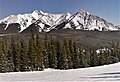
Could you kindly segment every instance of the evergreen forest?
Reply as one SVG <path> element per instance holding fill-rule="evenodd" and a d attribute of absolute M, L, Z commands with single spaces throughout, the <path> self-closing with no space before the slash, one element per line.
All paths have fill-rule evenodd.
<path fill-rule="evenodd" d="M 44 39 L 41 38 L 41 33 L 36 33 L 36 34 L 31 31 L 29 39 L 29 42 L 23 41 L 25 40 L 21 38 L 17 38 L 17 41 L 15 37 L 11 35 L 10 41 L 9 42 L 7 38 L 2 39 L 4 38 L 0 37 L 0 73 L 13 72 L 33 71 L 41 71 L 45 69 L 46 68 L 61 69 L 59 70 L 74 69 L 79 68 L 92 67 L 97 66 L 110 64 L 115 63 L 120 61 L 120 47 L 118 41 L 117 43 L 113 43 L 112 42 L 111 47 L 104 47 L 104 49 L 100 48 L 98 52 L 97 51 L 98 49 L 94 47 L 89 48 L 91 49 L 85 48 L 81 45 L 78 45 L 73 39 L 69 38 L 64 38 L 64 39 L 61 43 L 60 40 L 56 37 L 50 36 L 46 34 L 45 35 Z"/>

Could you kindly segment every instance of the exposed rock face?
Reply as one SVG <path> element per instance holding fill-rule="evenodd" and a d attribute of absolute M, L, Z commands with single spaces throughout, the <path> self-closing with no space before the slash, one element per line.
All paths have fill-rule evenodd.
<path fill-rule="evenodd" d="M 31 13 L 27 14 L 23 14 L 23 15 L 20 14 L 16 15 L 12 15 L 1 20 L 0 21 L 0 32 L 13 33 L 18 33 L 26 31 L 27 32 L 26 30 L 35 29 L 39 31 L 40 32 L 45 31 L 43 32 L 48 32 L 52 30 L 53 29 L 57 29 L 55 30 L 62 29 L 67 29 L 65 28 L 73 29 L 86 30 L 90 30 L 107 31 L 115 31 L 120 29 L 120 26 L 116 26 L 97 16 L 91 14 L 86 11 L 85 11 L 81 9 L 80 11 L 72 15 L 70 13 L 60 14 L 51 14 L 45 13 L 41 11 L 36 10 Z"/>

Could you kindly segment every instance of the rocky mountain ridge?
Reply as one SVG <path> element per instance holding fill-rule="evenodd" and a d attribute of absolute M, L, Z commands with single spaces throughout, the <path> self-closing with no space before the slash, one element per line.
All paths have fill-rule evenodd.
<path fill-rule="evenodd" d="M 93 15 L 86 11 L 81 9 L 80 11 L 75 13 L 75 14 L 66 13 L 62 14 L 53 14 L 45 13 L 41 11 L 36 10 L 31 13 L 27 14 L 25 14 L 11 15 L 1 20 L 0 21 L 0 32 L 13 33 L 13 32 L 18 33 L 25 32 L 23 31 L 34 29 L 38 30 L 40 32 L 48 32 L 54 29 L 58 30 L 59 29 L 65 29 L 69 28 L 70 29 L 87 30 L 91 30 L 106 31 L 116 31 L 120 29 L 119 26 L 116 26 L 97 16 Z"/>

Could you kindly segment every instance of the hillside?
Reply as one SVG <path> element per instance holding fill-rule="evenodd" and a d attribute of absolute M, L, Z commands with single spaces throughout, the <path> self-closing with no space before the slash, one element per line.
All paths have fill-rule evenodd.
<path fill-rule="evenodd" d="M 95 47 L 100 48 L 101 46 L 106 47 L 110 47 L 112 42 L 116 43 L 119 42 L 120 42 L 120 31 L 101 31 L 103 32 L 99 31 L 92 31 L 76 30 L 66 29 L 62 30 L 63 29 L 59 30 L 53 30 L 47 33 L 49 36 L 58 37 L 58 38 L 62 43 L 64 38 L 68 38 L 68 39 L 70 38 L 77 42 L 79 44 L 85 47 Z M 30 30 L 28 33 L 28 31 L 23 33 L 17 34 L 13 34 L 15 38 L 16 37 L 22 38 L 27 42 L 28 42 L 30 33 Z M 6 35 L 9 41 L 10 35 L 11 34 L 3 34 L 0 36 L 5 37 Z M 46 33 L 41 33 L 42 35 L 42 36 L 43 41 Z M 36 29 L 33 30 L 36 31 Z M 36 32 L 33 33 L 36 34 Z"/>
<path fill-rule="evenodd" d="M 111 46 L 111 44 L 112 42 L 117 43 L 115 42 L 120 42 L 120 31 L 101 31 L 103 32 L 97 31 L 91 31 L 77 30 L 73 30 L 68 29 L 64 30 L 58 30 L 60 31 L 55 30 L 48 33 L 50 35 L 54 36 L 58 36 L 61 40 L 66 37 L 67 38 L 71 38 L 77 42 L 78 43 L 86 47 L 94 47 L 92 46 L 96 47 L 107 46 L 105 47 L 110 46 Z"/>

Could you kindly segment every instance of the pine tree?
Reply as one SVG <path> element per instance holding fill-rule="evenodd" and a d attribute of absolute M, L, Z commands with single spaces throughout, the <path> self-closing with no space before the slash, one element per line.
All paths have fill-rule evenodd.
<path fill-rule="evenodd" d="M 37 59 L 37 69 L 39 70 L 43 70 L 44 68 L 44 62 L 43 49 L 42 43 L 40 35 L 40 33 L 37 33 L 36 40 L 36 47 L 37 57 L 36 61 Z"/>
<path fill-rule="evenodd" d="M 10 70 L 9 66 L 10 67 L 8 56 L 8 48 L 7 39 L 5 38 L 2 42 L 2 47 L 4 58 L 3 56 L 4 65 L 3 63 L 4 67 L 4 72 L 9 72 Z"/>
<path fill-rule="evenodd" d="M 77 49 L 76 44 L 77 43 L 73 42 L 73 58 L 72 56 L 73 60 L 72 58 L 73 64 L 73 68 L 79 68 L 80 66 L 80 59 Z"/>
<path fill-rule="evenodd" d="M 99 65 L 104 65 L 106 61 L 106 60 L 105 56 L 104 51 L 101 50 L 102 48 L 102 46 L 100 50 L 99 57 Z"/>
<path fill-rule="evenodd" d="M 30 60 L 31 70 L 33 71 L 37 70 L 35 69 L 36 67 L 37 60 L 36 62 L 37 56 L 35 47 L 35 43 L 33 31 L 31 29 L 31 34 L 29 40 L 28 49 L 28 53 Z"/>
<path fill-rule="evenodd" d="M 44 64 L 45 68 L 48 68 L 49 67 L 48 56 L 48 51 L 49 39 L 47 34 L 45 35 L 44 44 L 44 49 L 43 53 L 44 57 Z"/>
<path fill-rule="evenodd" d="M 67 53 L 66 48 L 67 50 L 67 42 L 65 38 L 64 41 L 62 48 L 61 61 L 60 68 L 63 69 L 68 69 L 69 68 L 68 64 Z"/>
<path fill-rule="evenodd" d="M 11 60 L 11 65 L 13 61 L 13 71 L 15 72 L 20 71 L 20 52 L 19 48 L 20 50 L 19 39 L 16 40 L 18 41 L 17 43 L 12 35 L 11 37 L 11 41 L 10 50 L 10 54 L 9 52 L 10 56 L 9 54 L 10 58 L 13 58 L 9 60 Z"/>
<path fill-rule="evenodd" d="M 120 63 L 120 47 L 119 42 L 117 42 L 116 47 L 117 57 Z"/>
<path fill-rule="evenodd" d="M 74 48 L 76 47 L 74 47 L 72 39 L 70 39 L 68 45 L 68 58 L 69 68 L 73 68 L 73 64 L 74 56 L 76 52 L 74 52 Z"/>
<path fill-rule="evenodd" d="M 97 66 L 99 64 L 98 61 L 98 57 L 96 51 L 97 50 L 93 47 L 94 48 L 90 49 L 90 66 Z"/>
<path fill-rule="evenodd" d="M 8 72 L 14 72 L 14 64 L 13 59 L 13 55 L 11 51 L 12 50 L 11 47 L 11 42 L 8 48 L 8 60 L 9 68 Z M 11 35 L 11 37 L 12 37 L 12 36 Z"/>
<path fill-rule="evenodd" d="M 20 41 L 20 61 L 21 59 L 20 71 L 29 71 L 30 64 L 30 60 L 29 57 L 27 53 L 27 48 L 26 44 L 22 38 Z"/>
<path fill-rule="evenodd" d="M 2 45 L 2 38 L 0 36 L 0 72 L 7 72 L 5 71 L 4 62 L 5 62 L 4 57 Z"/>
<path fill-rule="evenodd" d="M 6 57 L 5 59 L 5 54 L 3 52 L 3 42 L 1 36 L 0 38 L 0 72 L 6 72 L 5 67 L 6 67 L 5 64 L 6 60 L 5 62 Z"/>
<path fill-rule="evenodd" d="M 89 65 L 88 61 L 89 63 L 89 57 L 87 51 L 84 50 L 83 54 L 82 55 L 82 67 L 88 67 Z"/>
<path fill-rule="evenodd" d="M 57 68 L 57 62 L 56 51 L 55 42 L 53 38 L 52 37 L 51 35 L 51 39 L 50 39 L 48 52 L 49 52 L 48 56 L 49 62 L 49 67 L 52 68 Z"/>
<path fill-rule="evenodd" d="M 110 49 L 107 49 L 104 51 L 104 55 L 106 63 L 104 64 L 110 64 L 111 61 L 112 63 L 111 58 L 112 57 L 109 50 Z"/>
<path fill-rule="evenodd" d="M 118 42 L 117 42 L 115 46 L 114 51 L 115 51 L 114 54 L 115 60 L 114 58 L 115 62 L 114 60 L 115 64 L 117 62 L 119 62 L 120 53 L 120 49 L 119 46 L 120 46 Z"/>
<path fill-rule="evenodd" d="M 56 45 L 56 51 L 57 63 L 57 68 L 59 69 L 60 68 L 61 58 L 61 53 L 62 55 L 60 42 L 58 39 L 58 38 L 57 36 Z"/>
<path fill-rule="evenodd" d="M 12 57 L 13 67 L 13 71 L 16 72 L 17 72 L 17 68 L 16 70 L 17 64 L 17 54 L 15 41 L 13 36 L 11 36 L 11 41 L 10 52 L 11 57 L 12 55 L 11 59 Z"/>
<path fill-rule="evenodd" d="M 84 50 L 82 46 L 80 46 L 78 53 L 79 51 L 79 63 L 80 61 L 79 66 L 80 68 L 84 67 L 83 61 L 84 62 L 83 58 L 82 58 L 84 53 L 83 52 Z"/>
<path fill-rule="evenodd" d="M 20 57 L 21 53 L 20 55 L 20 47 L 21 49 L 20 45 L 20 41 L 18 37 L 15 45 L 16 57 L 16 70 L 19 71 L 20 71 L 21 61 L 21 55 Z"/>
<path fill-rule="evenodd" d="M 119 62 L 119 48 L 118 50 L 119 46 L 119 43 L 117 43 L 117 45 L 114 43 L 112 43 L 112 48 L 110 49 L 111 53 L 110 52 L 111 56 L 111 63 L 114 63 Z"/>

